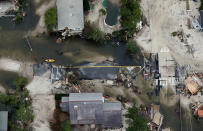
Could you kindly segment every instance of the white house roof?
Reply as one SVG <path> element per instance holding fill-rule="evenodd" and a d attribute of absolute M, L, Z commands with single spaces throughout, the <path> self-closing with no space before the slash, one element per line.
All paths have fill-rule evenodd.
<path fill-rule="evenodd" d="M 66 26 L 67 27 L 72 30 L 83 30 L 84 26 L 84 22 L 83 7 L 83 0 L 57 0 L 57 8 L 58 24 L 58 30 L 64 30 Z"/>

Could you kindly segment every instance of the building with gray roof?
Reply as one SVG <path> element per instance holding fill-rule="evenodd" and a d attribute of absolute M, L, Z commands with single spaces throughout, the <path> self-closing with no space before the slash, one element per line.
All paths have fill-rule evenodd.
<path fill-rule="evenodd" d="M 0 131 L 7 131 L 8 129 L 8 111 L 0 111 Z"/>
<path fill-rule="evenodd" d="M 57 13 L 58 27 L 57 27 L 59 31 L 62 30 L 64 30 L 67 26 L 69 30 L 69 34 L 73 35 L 74 34 L 80 34 L 84 28 L 84 22 L 83 5 L 83 0 L 57 0 L 57 4 L 56 2 L 57 8 Z"/>
<path fill-rule="evenodd" d="M 71 93 L 70 92 L 69 97 L 62 97 L 61 105 L 60 106 L 62 111 L 67 112 L 69 113 L 70 117 L 70 123 L 73 124 L 90 124 L 101 125 L 105 128 L 120 128 L 122 125 L 121 107 L 121 103 L 108 103 L 104 102 L 104 98 L 102 95 L 102 93 Z"/>

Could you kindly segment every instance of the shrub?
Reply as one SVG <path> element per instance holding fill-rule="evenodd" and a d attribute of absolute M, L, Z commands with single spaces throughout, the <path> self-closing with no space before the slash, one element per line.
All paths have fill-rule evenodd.
<path fill-rule="evenodd" d="M 66 120 L 65 122 L 61 124 L 61 131 L 71 131 L 70 123 L 69 120 Z"/>
<path fill-rule="evenodd" d="M 104 15 L 106 15 L 106 10 L 102 8 L 103 9 L 101 9 L 98 11 Z"/>
<path fill-rule="evenodd" d="M 14 19 L 16 23 L 17 24 L 21 23 L 23 20 L 23 16 L 22 15 L 23 11 L 26 7 L 27 0 L 18 0 L 18 4 L 19 8 L 16 15 Z"/>
<path fill-rule="evenodd" d="M 19 10 L 16 15 L 14 19 L 15 19 L 15 23 L 18 24 L 22 22 L 23 21 L 23 17 L 21 13 L 23 13 Z"/>
<path fill-rule="evenodd" d="M 177 32 L 172 32 L 171 35 L 174 36 L 172 37 L 177 36 Z"/>
<path fill-rule="evenodd" d="M 126 45 L 128 53 L 132 54 L 136 54 L 139 49 L 138 45 L 137 45 L 136 41 L 131 41 L 126 44 Z"/>
<path fill-rule="evenodd" d="M 45 13 L 45 24 L 48 31 L 52 31 L 55 27 L 56 29 L 57 21 L 57 9 L 58 8 L 54 7 L 50 9 Z"/>
<path fill-rule="evenodd" d="M 86 11 L 90 10 L 89 0 L 88 2 L 88 0 L 84 0 L 83 3 L 83 7 L 84 11 Z"/>
<path fill-rule="evenodd" d="M 91 27 L 89 23 L 86 23 L 85 26 L 84 33 L 86 38 L 97 42 L 101 44 L 103 44 L 105 40 L 105 33 L 104 33 L 98 29 Z"/>
<path fill-rule="evenodd" d="M 97 42 L 103 43 L 105 38 L 105 34 L 101 31 L 98 29 L 93 29 L 90 33 L 88 37 L 88 39 L 91 39 Z"/>
<path fill-rule="evenodd" d="M 203 0 L 199 1 L 201 2 L 199 9 L 199 10 L 203 10 Z"/>

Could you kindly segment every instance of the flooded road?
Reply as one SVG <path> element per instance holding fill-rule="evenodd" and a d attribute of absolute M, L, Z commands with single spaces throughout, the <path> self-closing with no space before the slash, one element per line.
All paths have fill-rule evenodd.
<path fill-rule="evenodd" d="M 60 44 L 56 44 L 56 38 L 48 36 L 45 34 L 39 37 L 29 37 L 30 42 L 34 52 L 30 52 L 30 49 L 24 37 L 30 34 L 35 27 L 38 21 L 38 17 L 34 15 L 35 7 L 31 4 L 29 4 L 29 8 L 27 10 L 27 15 L 23 23 L 16 25 L 12 20 L 12 18 L 0 18 L 0 57 L 9 57 L 22 60 L 42 62 L 45 58 L 51 58 L 56 60 L 56 64 L 66 65 L 73 64 L 71 65 L 78 64 L 89 62 L 94 62 L 98 60 L 103 60 L 106 58 L 111 57 L 115 58 L 115 61 L 122 65 L 135 65 L 135 64 L 139 65 L 141 58 L 135 60 L 126 54 L 126 49 L 124 43 L 121 43 L 120 46 L 115 46 L 115 42 L 111 41 L 108 42 L 104 45 L 100 46 L 99 47 L 97 43 L 78 38 L 69 39 Z"/>

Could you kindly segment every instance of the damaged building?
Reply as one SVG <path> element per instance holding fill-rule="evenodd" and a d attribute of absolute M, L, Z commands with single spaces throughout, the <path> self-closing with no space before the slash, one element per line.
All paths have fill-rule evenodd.
<path fill-rule="evenodd" d="M 188 77 L 187 78 L 185 81 L 185 85 L 187 90 L 193 95 L 197 93 L 203 86 L 203 84 L 201 76 L 203 76 L 203 75 L 199 74 L 201 73 L 198 73 L 194 74 Z"/>
<path fill-rule="evenodd" d="M 8 17 L 9 16 L 10 17 L 15 16 L 14 13 L 14 12 L 16 9 L 15 4 L 9 1 L 5 1 L 7 0 L 3 1 L 0 1 L 0 17 Z"/>
<path fill-rule="evenodd" d="M 153 105 L 151 105 L 150 116 L 151 121 L 150 124 L 150 129 L 153 130 L 160 130 L 161 127 L 163 122 L 163 118 L 164 118 L 162 114 L 160 112 L 160 105 L 151 104 Z"/>
<path fill-rule="evenodd" d="M 70 123 L 74 125 L 99 125 L 103 127 L 104 128 L 121 128 L 122 126 L 122 118 L 121 103 L 119 102 L 109 102 L 109 103 L 104 101 L 104 96 L 103 98 L 102 93 L 71 93 L 70 92 L 69 97 L 62 97 L 61 105 L 61 110 L 70 114 Z"/>
<path fill-rule="evenodd" d="M 167 85 L 174 86 L 176 85 L 175 71 L 176 65 L 175 61 L 170 54 L 170 50 L 166 47 L 165 48 L 161 48 L 160 52 L 158 54 L 158 60 L 159 70 L 160 78 L 159 76 L 160 85 L 164 87 L 165 86 L 169 86 Z"/>
<path fill-rule="evenodd" d="M 203 30 L 203 10 L 200 10 L 200 15 L 199 19 L 196 19 L 192 21 L 192 25 L 195 30 L 198 31 Z"/>

